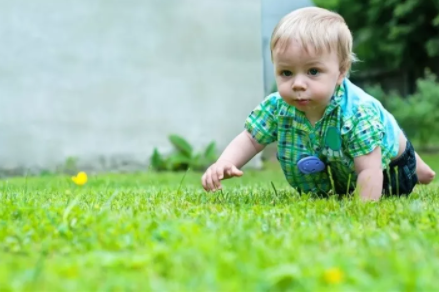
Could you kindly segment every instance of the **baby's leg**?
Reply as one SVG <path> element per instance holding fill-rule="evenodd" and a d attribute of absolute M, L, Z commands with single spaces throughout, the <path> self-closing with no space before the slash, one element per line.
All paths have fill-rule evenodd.
<path fill-rule="evenodd" d="M 419 155 L 415 151 L 416 163 L 416 171 L 418 178 L 420 184 L 428 184 L 432 182 L 435 177 L 435 172 L 421 159 Z M 398 156 L 402 154 L 405 150 L 405 146 L 407 142 L 407 138 L 403 132 L 401 132 L 399 136 L 399 144 L 400 144 Z"/>
<path fill-rule="evenodd" d="M 434 180 L 435 176 L 435 172 L 421 159 L 419 155 L 415 152 L 417 166 L 416 167 L 416 171 L 418 178 L 420 184 L 428 184 Z"/>

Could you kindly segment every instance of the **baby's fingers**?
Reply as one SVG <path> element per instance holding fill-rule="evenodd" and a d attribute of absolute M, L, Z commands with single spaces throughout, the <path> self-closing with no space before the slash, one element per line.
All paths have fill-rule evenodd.
<path fill-rule="evenodd" d="M 234 166 L 232 166 L 226 170 L 226 174 L 230 177 L 238 176 L 242 176 L 243 172 Z"/>
<path fill-rule="evenodd" d="M 243 175 L 243 171 L 239 170 L 237 167 L 233 166 L 232 168 L 232 172 L 233 176 L 241 176 Z"/>
<path fill-rule="evenodd" d="M 223 179 L 224 175 L 224 168 L 221 166 L 219 166 L 212 170 L 212 178 L 213 184 L 216 190 L 221 188 L 221 184 L 220 180 Z"/>
<path fill-rule="evenodd" d="M 212 178 L 212 168 L 210 168 L 206 171 L 205 178 L 205 185 L 206 185 L 205 189 L 206 191 L 210 191 L 214 189 L 214 184 Z"/>
<path fill-rule="evenodd" d="M 208 190 L 207 177 L 207 171 L 209 170 L 206 170 L 206 171 L 203 175 L 201 179 L 202 184 L 203 188 L 207 191 Z"/>

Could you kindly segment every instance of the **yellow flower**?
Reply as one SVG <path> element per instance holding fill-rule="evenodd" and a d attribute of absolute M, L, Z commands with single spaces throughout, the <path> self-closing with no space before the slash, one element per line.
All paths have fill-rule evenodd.
<path fill-rule="evenodd" d="M 77 175 L 72 177 L 72 181 L 76 184 L 81 186 L 87 183 L 87 174 L 84 172 L 79 172 Z"/>
<path fill-rule="evenodd" d="M 324 279 L 327 283 L 332 284 L 337 284 L 341 282 L 343 280 L 344 276 L 343 272 L 338 268 L 333 268 L 326 270 L 324 273 Z"/>

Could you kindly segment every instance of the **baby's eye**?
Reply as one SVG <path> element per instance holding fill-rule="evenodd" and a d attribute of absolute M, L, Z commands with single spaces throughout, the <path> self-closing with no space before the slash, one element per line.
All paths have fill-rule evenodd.
<path fill-rule="evenodd" d="M 287 77 L 292 76 L 292 72 L 287 70 L 283 70 L 282 72 L 281 70 L 281 75 Z"/>
<path fill-rule="evenodd" d="M 313 68 L 309 70 L 309 74 L 314 76 L 318 74 L 319 72 L 319 70 L 315 68 Z"/>

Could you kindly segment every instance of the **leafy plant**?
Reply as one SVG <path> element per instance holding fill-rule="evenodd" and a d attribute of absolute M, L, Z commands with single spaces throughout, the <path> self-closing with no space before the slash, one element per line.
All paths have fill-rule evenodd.
<path fill-rule="evenodd" d="M 388 94 L 384 92 L 380 86 L 376 85 L 366 88 L 367 92 L 382 102 L 383 106 L 392 113 L 407 135 L 412 139 L 416 139 L 420 144 L 421 148 L 428 148 L 439 135 L 439 113 L 437 109 L 439 106 L 439 84 L 436 76 L 427 69 L 425 72 L 425 78 L 421 78 L 417 79 L 417 89 L 415 93 L 404 98 L 393 92 Z"/>
<path fill-rule="evenodd" d="M 378 69 L 386 71 L 398 70 L 402 69 L 414 73 L 415 80 L 425 67 L 434 62 L 439 54 L 439 4 L 438 0 L 430 1 L 406 0 L 372 1 L 344 0 L 314 0 L 313 2 L 318 6 L 338 12 L 344 17 L 354 36 L 355 41 L 354 49 L 361 61 L 358 65 L 357 69 Z"/>
<path fill-rule="evenodd" d="M 406 105 L 406 109 L 402 121 L 406 124 L 404 126 L 411 129 L 421 144 L 423 146 L 427 147 L 435 137 L 436 139 L 439 134 L 439 113 L 437 110 L 439 106 L 439 84 L 436 80 L 436 76 L 428 71 L 427 70 L 425 78 L 417 79 L 417 91 L 408 98 Z"/>
<path fill-rule="evenodd" d="M 159 152 L 155 147 L 150 160 L 152 168 L 157 171 L 179 171 L 186 170 L 189 168 L 196 171 L 200 171 L 204 170 L 217 159 L 216 142 L 211 142 L 202 152 L 198 153 L 194 151 L 194 147 L 191 146 L 189 142 L 179 135 L 173 134 L 169 136 L 169 140 L 174 147 L 174 151 L 167 156 L 165 156 Z"/>

